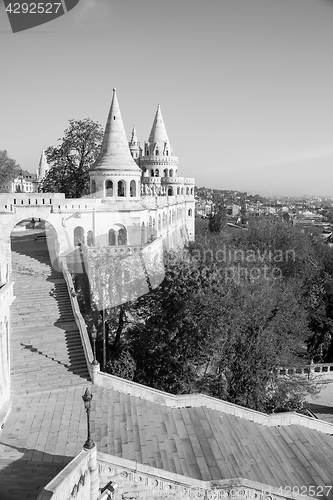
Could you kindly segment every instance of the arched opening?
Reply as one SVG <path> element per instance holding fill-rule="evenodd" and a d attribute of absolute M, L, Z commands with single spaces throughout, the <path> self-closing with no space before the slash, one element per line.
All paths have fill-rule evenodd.
<path fill-rule="evenodd" d="M 151 177 L 154 177 L 155 172 L 154 169 L 151 169 Z"/>
<path fill-rule="evenodd" d="M 168 169 L 164 169 L 164 176 L 167 177 L 168 177 Z"/>
<path fill-rule="evenodd" d="M 169 173 L 169 177 L 173 177 L 174 171 L 173 173 L 173 169 L 170 169 Z"/>
<path fill-rule="evenodd" d="M 118 246 L 127 245 L 127 232 L 125 227 L 121 227 L 118 232 Z"/>
<path fill-rule="evenodd" d="M 92 180 L 91 183 L 91 194 L 95 194 L 96 192 L 96 184 L 95 180 Z"/>
<path fill-rule="evenodd" d="M 167 191 L 168 195 L 169 196 L 173 196 L 174 194 L 173 189 L 170 185 L 168 188 L 168 193 Z"/>
<path fill-rule="evenodd" d="M 74 230 L 74 246 L 79 246 L 79 244 L 83 244 L 85 243 L 84 238 L 84 228 L 80 226 L 77 226 Z"/>
<path fill-rule="evenodd" d="M 92 230 L 89 230 L 87 233 L 87 245 L 90 247 L 94 246 L 94 235 Z"/>
<path fill-rule="evenodd" d="M 155 177 L 159 177 L 159 169 L 155 169 Z"/>
<path fill-rule="evenodd" d="M 19 261 L 22 259 L 22 255 L 26 255 L 28 260 L 36 261 L 49 259 L 52 267 L 59 271 L 57 259 L 59 252 L 59 246 L 58 235 L 55 227 L 43 218 L 35 217 L 30 217 L 17 222 L 11 230 L 8 227 L 8 232 L 2 235 L 5 251 L 4 258 L 3 272 L 0 277 L 0 281 L 6 282 L 10 280 L 10 272 L 14 271 L 15 267 L 20 266 L 22 268 Z M 7 244 L 11 252 L 7 254 L 6 260 L 6 248 Z M 16 279 L 11 280 L 16 282 Z"/>
<path fill-rule="evenodd" d="M 180 189 L 181 188 L 177 187 L 177 195 L 180 195 Z"/>
<path fill-rule="evenodd" d="M 186 195 L 189 195 L 189 189 L 187 186 L 186 191 Z"/>
<path fill-rule="evenodd" d="M 133 179 L 130 183 L 130 197 L 135 197 L 136 195 L 136 181 L 134 180 Z"/>
<path fill-rule="evenodd" d="M 191 195 L 193 195 L 193 186 L 191 189 Z"/>
<path fill-rule="evenodd" d="M 109 246 L 115 246 L 116 244 L 116 234 L 114 230 L 115 229 L 110 229 L 108 235 Z"/>
<path fill-rule="evenodd" d="M 105 183 L 106 195 L 106 197 L 113 197 L 113 182 L 111 180 L 107 180 Z"/>
<path fill-rule="evenodd" d="M 125 197 L 125 182 L 123 181 L 118 181 L 118 197 Z"/>
<path fill-rule="evenodd" d="M 188 216 L 192 216 L 192 209 L 188 209 Z"/>

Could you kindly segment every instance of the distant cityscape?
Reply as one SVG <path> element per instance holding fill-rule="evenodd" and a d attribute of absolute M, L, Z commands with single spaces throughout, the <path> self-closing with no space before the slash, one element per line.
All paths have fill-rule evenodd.
<path fill-rule="evenodd" d="M 312 234 L 318 234 L 324 241 L 333 246 L 333 197 L 303 196 L 299 197 L 283 196 L 264 197 L 259 195 L 239 191 L 210 189 L 205 187 L 195 188 L 195 199 L 196 203 L 195 208 L 196 217 L 207 218 L 217 210 L 217 206 L 223 206 L 225 210 L 228 225 L 238 225 L 242 227 L 246 226 L 251 220 L 262 217 L 269 218 L 279 218 L 284 220 L 295 226 L 300 226 L 303 231 Z"/>

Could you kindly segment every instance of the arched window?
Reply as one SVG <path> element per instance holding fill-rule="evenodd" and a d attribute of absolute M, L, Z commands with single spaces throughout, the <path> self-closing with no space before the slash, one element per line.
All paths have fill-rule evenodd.
<path fill-rule="evenodd" d="M 118 197 L 125 197 L 125 182 L 123 181 L 118 181 Z"/>
<path fill-rule="evenodd" d="M 181 194 L 180 193 L 180 189 L 181 188 L 177 187 L 177 195 Z"/>
<path fill-rule="evenodd" d="M 160 150 L 156 149 L 156 153 L 155 153 L 157 157 L 159 155 L 159 151 Z"/>
<path fill-rule="evenodd" d="M 166 156 L 168 156 L 168 150 L 166 150 Z"/>
<path fill-rule="evenodd" d="M 155 177 L 159 177 L 159 169 L 155 169 Z"/>
<path fill-rule="evenodd" d="M 92 180 L 91 185 L 91 194 L 97 193 L 96 192 L 96 184 L 95 180 Z"/>
<path fill-rule="evenodd" d="M 151 169 L 151 177 L 154 177 L 155 171 L 154 173 L 154 169 Z"/>
<path fill-rule="evenodd" d="M 171 177 L 173 177 L 173 173 L 174 173 L 172 168 L 171 170 L 170 168 L 169 175 Z"/>
<path fill-rule="evenodd" d="M 167 191 L 168 195 L 169 196 L 173 196 L 174 192 L 173 193 L 173 189 L 170 185 L 170 187 L 168 187 L 168 193 Z"/>
<path fill-rule="evenodd" d="M 74 246 L 78 246 L 80 244 L 84 244 L 84 231 L 83 227 L 79 226 L 74 229 Z"/>
<path fill-rule="evenodd" d="M 113 182 L 111 180 L 107 180 L 105 184 L 106 193 L 106 197 L 112 197 L 113 195 Z"/>
<path fill-rule="evenodd" d="M 188 216 L 192 216 L 192 209 L 189 209 L 188 212 Z"/>
<path fill-rule="evenodd" d="M 127 245 L 127 233 L 126 228 L 123 227 L 119 229 L 118 236 L 118 245 Z"/>
<path fill-rule="evenodd" d="M 193 188 L 191 188 L 191 195 L 193 195 Z"/>
<path fill-rule="evenodd" d="M 182 186 L 181 190 L 181 194 L 182 196 L 184 192 L 184 188 Z"/>
<path fill-rule="evenodd" d="M 164 176 L 167 177 L 168 177 L 168 169 L 164 169 Z"/>
<path fill-rule="evenodd" d="M 90 247 L 94 246 L 94 236 L 93 231 L 89 230 L 87 234 L 87 245 Z"/>
<path fill-rule="evenodd" d="M 147 149 L 146 154 L 148 157 L 149 154 L 149 150 Z"/>
<path fill-rule="evenodd" d="M 109 246 L 115 246 L 116 244 L 116 234 L 114 230 L 112 229 L 110 229 L 108 235 L 109 242 Z"/>
<path fill-rule="evenodd" d="M 130 183 L 130 197 L 135 197 L 136 195 L 136 181 L 134 180 L 133 179 Z"/>
<path fill-rule="evenodd" d="M 187 186 L 186 191 L 186 195 L 189 195 L 189 189 Z"/>

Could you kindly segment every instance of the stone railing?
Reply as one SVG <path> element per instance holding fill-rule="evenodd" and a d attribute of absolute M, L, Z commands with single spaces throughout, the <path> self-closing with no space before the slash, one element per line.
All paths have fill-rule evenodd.
<path fill-rule="evenodd" d="M 72 278 L 68 270 L 67 265 L 63 258 L 60 262 L 61 270 L 62 270 L 67 287 L 70 299 L 73 312 L 74 318 L 79 330 L 82 344 L 84 351 L 85 357 L 91 380 L 95 384 L 95 379 L 96 371 L 100 369 L 99 364 L 92 364 L 94 358 L 89 336 L 85 322 L 80 310 L 73 283 Z"/>
<path fill-rule="evenodd" d="M 303 500 L 310 497 L 301 494 L 300 488 L 295 487 L 293 492 L 241 478 L 207 481 L 191 478 L 124 459 L 98 452 L 97 458 L 100 482 L 101 487 L 112 481 L 112 485 L 115 489 L 114 500 L 128 500 L 132 499 L 153 500 L 160 498 L 170 499 L 223 500 L 227 498 L 231 500 L 246 499 L 269 500 L 286 499 Z M 325 492 L 328 488 L 322 487 Z"/>
<path fill-rule="evenodd" d="M 280 368 L 278 372 L 278 376 L 295 375 L 306 376 L 306 377 L 327 380 L 331 379 L 333 382 L 333 363 L 322 363 L 314 364 L 314 363 L 309 365 L 297 367 L 287 368 Z"/>
<path fill-rule="evenodd" d="M 99 485 L 97 463 L 97 455 L 96 446 L 91 450 L 83 450 L 54 478 L 45 486 L 38 496 L 37 500 L 68 500 L 72 499 L 81 500 L 86 500 L 97 499 L 99 492 Z"/>
<path fill-rule="evenodd" d="M 15 298 L 13 294 L 13 289 L 14 283 L 12 282 L 9 282 L 5 283 L 0 283 L 0 322 L 1 320 L 1 315 L 3 311 L 5 315 L 9 310 L 9 308 Z"/>

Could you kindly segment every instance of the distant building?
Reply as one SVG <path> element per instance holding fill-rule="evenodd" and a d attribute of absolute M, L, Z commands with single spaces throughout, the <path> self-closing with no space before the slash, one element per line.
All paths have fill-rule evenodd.
<path fill-rule="evenodd" d="M 21 170 L 18 176 L 11 181 L 6 184 L 5 189 L 7 192 L 28 193 L 39 192 L 39 186 L 49 169 L 49 166 L 46 159 L 45 153 L 46 152 L 42 151 L 39 163 L 39 167 L 36 171 L 36 174 L 32 174 L 32 173 L 26 170 Z"/>

